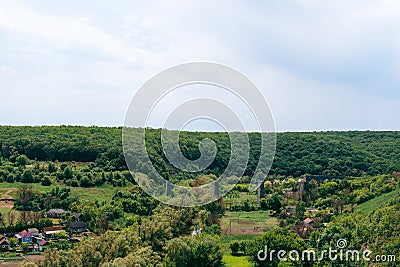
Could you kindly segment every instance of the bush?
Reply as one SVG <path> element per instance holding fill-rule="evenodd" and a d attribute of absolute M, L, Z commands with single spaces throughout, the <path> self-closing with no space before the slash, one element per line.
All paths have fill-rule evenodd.
<path fill-rule="evenodd" d="M 73 173 L 71 169 L 68 167 L 66 167 L 63 172 L 63 176 L 64 178 L 69 179 L 73 177 Z"/>
<path fill-rule="evenodd" d="M 357 204 L 360 204 L 374 198 L 375 196 L 375 194 L 366 190 L 357 190 L 353 192 L 356 196 L 354 200 Z"/>
<path fill-rule="evenodd" d="M 55 164 L 51 162 L 52 163 L 49 163 L 48 167 L 48 171 L 49 173 L 53 173 L 57 171 L 57 168 Z"/>
<path fill-rule="evenodd" d="M 234 241 L 229 244 L 229 248 L 231 249 L 231 254 L 233 255 L 237 255 L 239 251 L 239 243 L 238 241 Z"/>
<path fill-rule="evenodd" d="M 21 182 L 26 183 L 32 183 L 34 179 L 33 176 L 32 172 L 29 170 L 25 170 L 21 178 Z"/>
<path fill-rule="evenodd" d="M 74 178 L 75 179 L 71 179 L 70 182 L 70 186 L 75 187 L 79 187 L 79 185 L 78 180 Z"/>
<path fill-rule="evenodd" d="M 251 204 L 249 199 L 245 199 L 243 203 L 242 210 L 247 212 L 251 211 L 256 210 L 256 206 Z"/>
<path fill-rule="evenodd" d="M 206 226 L 204 230 L 205 233 L 215 235 L 221 235 L 221 229 L 219 225 L 217 224 L 213 224 L 210 226 Z"/>
<path fill-rule="evenodd" d="M 239 244 L 239 251 L 243 253 L 244 254 L 246 254 L 246 250 L 248 242 L 246 241 L 240 241 Z"/>
<path fill-rule="evenodd" d="M 248 184 L 236 184 L 233 189 L 234 190 L 236 190 L 240 192 L 249 192 L 249 188 Z"/>
<path fill-rule="evenodd" d="M 267 202 L 265 198 L 264 198 L 260 200 L 260 206 L 261 210 L 268 210 L 268 207 Z"/>
<path fill-rule="evenodd" d="M 69 237 L 69 236 L 65 231 L 61 231 L 61 232 L 54 233 L 52 236 L 52 238 L 59 239 L 68 239 Z"/>
<path fill-rule="evenodd" d="M 80 182 L 80 186 L 83 187 L 91 187 L 93 184 L 91 180 L 92 179 L 87 178 L 89 177 L 84 177 L 82 178 L 81 178 Z"/>
<path fill-rule="evenodd" d="M 25 167 L 25 164 L 26 166 L 29 162 L 29 160 L 25 155 L 21 155 L 17 157 L 15 162 L 16 166 Z"/>
<path fill-rule="evenodd" d="M 50 178 L 48 176 L 44 176 L 46 177 L 42 178 L 41 183 L 41 185 L 46 186 L 50 186 L 52 184 Z"/>

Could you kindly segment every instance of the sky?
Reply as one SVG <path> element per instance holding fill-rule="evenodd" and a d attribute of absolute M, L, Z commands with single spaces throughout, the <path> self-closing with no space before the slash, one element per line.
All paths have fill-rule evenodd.
<path fill-rule="evenodd" d="M 263 93 L 271 109 L 277 131 L 372 130 L 400 130 L 400 0 L 362 1 L 346 0 L 330 1 L 308 0 L 266 1 L 54 1 L 47 0 L 15 1 L 1 0 L 0 8 L 0 125 L 85 125 L 120 126 L 124 124 L 125 112 L 136 91 L 151 77 L 171 66 L 196 61 L 221 63 L 240 71 L 252 80 Z M 192 126 L 201 130 L 212 130 L 213 125 L 198 123 Z M 185 92 L 180 96 L 173 99 L 184 99 Z M 216 89 L 215 94 L 221 96 Z"/>

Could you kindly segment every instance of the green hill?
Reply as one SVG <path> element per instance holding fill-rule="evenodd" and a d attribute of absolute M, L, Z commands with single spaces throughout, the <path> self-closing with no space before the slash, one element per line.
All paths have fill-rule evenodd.
<path fill-rule="evenodd" d="M 400 132 L 346 131 L 348 132 L 311 132 L 277 133 L 277 145 L 276 154 L 270 174 L 299 177 L 304 174 L 338 176 L 338 175 L 355 176 L 387 174 L 400 171 Z M 0 126 L 0 156 L 9 159 L 15 159 L 15 154 L 24 154 L 31 159 L 36 159 L 42 161 L 61 161 L 94 162 L 98 166 L 107 170 L 126 170 L 126 164 L 122 153 L 121 136 L 121 128 L 104 127 L 60 126 L 43 126 L 39 127 L 21 126 Z M 211 173 L 219 175 L 223 172 L 229 161 L 230 151 L 230 143 L 229 136 L 225 133 L 189 132 L 180 132 L 180 143 L 182 152 L 187 158 L 194 159 L 198 158 L 200 154 L 198 147 L 200 140 L 210 137 L 216 143 L 218 150 L 216 158 L 204 173 Z M 167 175 L 172 179 L 180 180 L 184 177 L 190 177 L 191 173 L 182 173 L 169 163 L 164 155 L 160 137 L 162 132 L 158 129 L 148 129 L 146 133 L 147 148 L 154 165 L 159 172 Z M 249 133 L 251 148 L 249 162 L 245 175 L 252 175 L 257 165 L 260 153 L 260 135 L 256 133 Z M 147 173 L 145 166 L 138 161 L 136 171 Z"/>
<path fill-rule="evenodd" d="M 363 203 L 359 205 L 355 208 L 357 211 L 361 211 L 366 213 L 370 213 L 386 205 L 387 202 L 392 199 L 400 195 L 400 189 L 397 189 L 397 190 L 387 193 Z"/>

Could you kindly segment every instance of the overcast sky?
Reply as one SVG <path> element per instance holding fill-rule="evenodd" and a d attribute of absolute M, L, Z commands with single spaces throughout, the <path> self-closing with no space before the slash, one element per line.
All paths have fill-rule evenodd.
<path fill-rule="evenodd" d="M 263 92 L 270 105 L 278 131 L 347 130 L 400 130 L 400 1 L 345 0 L 341 1 L 302 0 L 284 1 L 185 1 L 45 1 L 41 0 L 21 1 L 1 0 L 0 8 L 0 125 L 56 125 L 61 124 L 122 126 L 126 109 L 135 92 L 147 79 L 170 66 L 193 61 L 208 61 L 222 63 L 237 69 L 253 80 Z"/>

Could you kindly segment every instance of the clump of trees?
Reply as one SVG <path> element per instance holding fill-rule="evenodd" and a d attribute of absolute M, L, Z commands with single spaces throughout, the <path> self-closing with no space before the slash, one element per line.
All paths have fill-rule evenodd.
<path fill-rule="evenodd" d="M 114 204 L 121 206 L 124 212 L 133 213 L 139 215 L 149 215 L 152 211 L 159 203 L 159 202 L 144 192 L 137 186 L 133 186 L 128 189 L 124 190 L 119 190 L 114 194 L 112 199 Z"/>
<path fill-rule="evenodd" d="M 248 242 L 245 249 L 246 253 L 249 257 L 250 261 L 256 266 L 280 266 L 281 262 L 276 256 L 270 259 L 269 254 L 271 250 L 280 251 L 278 250 L 283 250 L 288 252 L 292 250 L 301 251 L 305 250 L 307 247 L 305 241 L 296 234 L 292 233 L 285 229 L 276 229 L 271 231 L 270 231 L 252 241 Z M 287 266 L 308 266 L 308 263 L 300 261 L 301 259 L 292 261 L 289 257 L 286 262 Z M 262 261 L 259 260 L 259 255 L 262 259 L 265 255 L 266 260 Z M 267 248 L 267 254 L 265 254 L 265 248 Z M 259 253 L 259 251 L 263 251 L 263 253 Z"/>
<path fill-rule="evenodd" d="M 129 172 L 127 171 L 105 171 L 105 168 L 96 167 L 94 163 L 80 163 L 70 162 L 66 163 L 42 162 L 32 160 L 28 160 L 26 156 L 22 155 L 16 157 L 25 163 L 13 163 L 8 159 L 2 159 L 0 166 L 0 182 L 5 182 L 12 183 L 16 182 L 29 183 L 40 183 L 44 186 L 49 186 L 53 184 L 61 184 L 74 187 L 95 187 L 109 184 L 115 187 L 125 187 L 129 181 L 134 182 Z"/>
<path fill-rule="evenodd" d="M 375 255 L 395 255 L 397 261 L 387 263 L 387 266 L 397 266 L 400 262 L 400 253 L 398 249 L 400 242 L 400 197 L 397 196 L 386 203 L 381 207 L 368 214 L 359 212 L 351 214 L 346 213 L 336 217 L 327 227 L 315 231 L 311 233 L 309 244 L 318 251 L 322 251 L 330 246 L 336 244 L 337 240 L 345 238 L 347 242 L 347 249 L 360 251 L 364 249 L 368 249 L 372 251 L 370 258 L 374 259 Z M 329 264 L 328 261 L 320 264 Z"/>
<path fill-rule="evenodd" d="M 148 217 L 139 217 L 129 226 L 120 231 L 106 231 L 102 235 L 89 239 L 77 244 L 71 249 L 62 250 L 58 249 L 50 249 L 45 253 L 46 259 L 40 264 L 44 266 L 163 266 L 221 266 L 222 262 L 222 253 L 220 249 L 217 236 L 204 233 L 196 235 L 193 237 L 186 236 L 191 229 L 193 220 L 196 216 L 195 209 L 177 209 L 165 206 L 158 206 L 154 211 L 152 215 Z"/>
<path fill-rule="evenodd" d="M 222 266 L 222 253 L 219 246 L 219 238 L 216 236 L 203 233 L 193 236 L 195 237 L 181 237 L 169 240 L 165 248 L 166 253 L 165 266 Z"/>
<path fill-rule="evenodd" d="M 76 197 L 71 196 L 69 188 L 63 188 L 57 187 L 51 188 L 51 190 L 47 192 L 42 193 L 35 191 L 31 185 L 23 185 L 17 189 L 17 197 L 14 204 L 14 209 L 24 211 L 44 211 L 48 210 L 52 208 L 57 208 L 68 209 L 68 208 L 72 202 L 79 201 Z"/>

